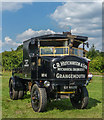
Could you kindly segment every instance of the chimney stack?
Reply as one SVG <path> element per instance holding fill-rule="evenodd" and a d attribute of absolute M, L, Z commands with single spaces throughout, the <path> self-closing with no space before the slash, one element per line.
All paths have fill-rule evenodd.
<path fill-rule="evenodd" d="M 71 31 L 69 32 L 63 32 L 63 35 L 67 35 L 65 36 L 70 35 L 71 35 Z"/>

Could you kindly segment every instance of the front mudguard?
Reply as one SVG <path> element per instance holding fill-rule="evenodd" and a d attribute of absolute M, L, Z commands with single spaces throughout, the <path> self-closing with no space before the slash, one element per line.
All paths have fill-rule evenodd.
<path fill-rule="evenodd" d="M 38 82 L 39 81 L 34 81 L 32 84 L 31 89 L 33 85 L 36 84 L 38 84 L 36 85 L 40 88 L 45 88 L 43 84 Z"/>

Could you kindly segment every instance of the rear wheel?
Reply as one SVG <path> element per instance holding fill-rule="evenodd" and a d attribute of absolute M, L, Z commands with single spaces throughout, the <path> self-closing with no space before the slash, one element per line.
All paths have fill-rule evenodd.
<path fill-rule="evenodd" d="M 15 91 L 14 87 L 13 89 L 13 81 L 14 80 L 10 79 L 9 86 L 9 92 L 10 98 L 14 100 L 18 99 L 18 91 Z"/>
<path fill-rule="evenodd" d="M 22 99 L 24 95 L 24 91 L 22 90 L 18 92 L 18 99 Z"/>
<path fill-rule="evenodd" d="M 87 87 L 78 87 L 77 92 L 75 94 L 71 94 L 70 97 L 71 102 L 73 106 L 74 107 L 78 109 L 83 109 L 87 107 L 88 103 L 89 95 L 88 97 L 88 92 L 86 88 Z"/>
<path fill-rule="evenodd" d="M 35 84 L 34 84 L 31 91 L 31 101 L 32 107 L 35 112 L 43 112 L 45 110 L 47 103 L 47 96 L 45 88 L 40 88 Z"/>

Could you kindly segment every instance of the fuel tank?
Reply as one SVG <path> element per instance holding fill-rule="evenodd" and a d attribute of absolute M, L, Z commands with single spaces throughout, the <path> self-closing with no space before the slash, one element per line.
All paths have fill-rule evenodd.
<path fill-rule="evenodd" d="M 56 57 L 42 57 L 42 62 L 43 60 L 41 68 L 42 69 L 38 72 L 40 73 L 39 76 L 44 79 L 47 79 L 51 81 L 59 84 L 60 81 L 60 85 L 62 82 L 62 84 L 66 82 L 67 83 L 77 82 L 81 81 L 81 82 L 85 83 L 87 79 L 87 69 L 88 69 L 87 67 L 88 63 L 87 59 L 81 57 L 75 56 L 60 56 Z"/>

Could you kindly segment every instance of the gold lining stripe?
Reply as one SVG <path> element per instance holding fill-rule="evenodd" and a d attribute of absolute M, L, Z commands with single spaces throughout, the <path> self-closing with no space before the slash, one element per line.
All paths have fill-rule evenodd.
<path fill-rule="evenodd" d="M 70 48 L 68 47 L 40 47 L 40 49 L 43 48 Z"/>
<path fill-rule="evenodd" d="M 85 43 L 82 41 L 73 39 L 75 40 L 72 42 L 76 41 L 81 43 Z"/>
<path fill-rule="evenodd" d="M 66 39 L 62 38 L 64 39 L 51 39 L 39 40 L 42 41 L 48 41 L 46 42 L 51 41 L 66 41 L 70 39 Z"/>
<path fill-rule="evenodd" d="M 38 62 L 38 66 L 41 66 L 41 59 L 39 57 Z"/>
<path fill-rule="evenodd" d="M 64 94 L 75 93 L 75 91 L 72 91 L 68 92 L 56 92 L 59 93 Z"/>
<path fill-rule="evenodd" d="M 46 54 L 42 55 L 39 56 L 61 56 L 70 55 L 68 54 Z"/>
<path fill-rule="evenodd" d="M 73 41 L 72 42 L 76 41 L 82 43 L 85 41 L 82 41 L 74 39 L 75 38 L 77 37 L 75 36 L 68 36 L 68 38 L 58 39 L 43 39 L 39 41 L 48 41 L 46 42 L 51 41 L 68 41 L 69 39 Z"/>

